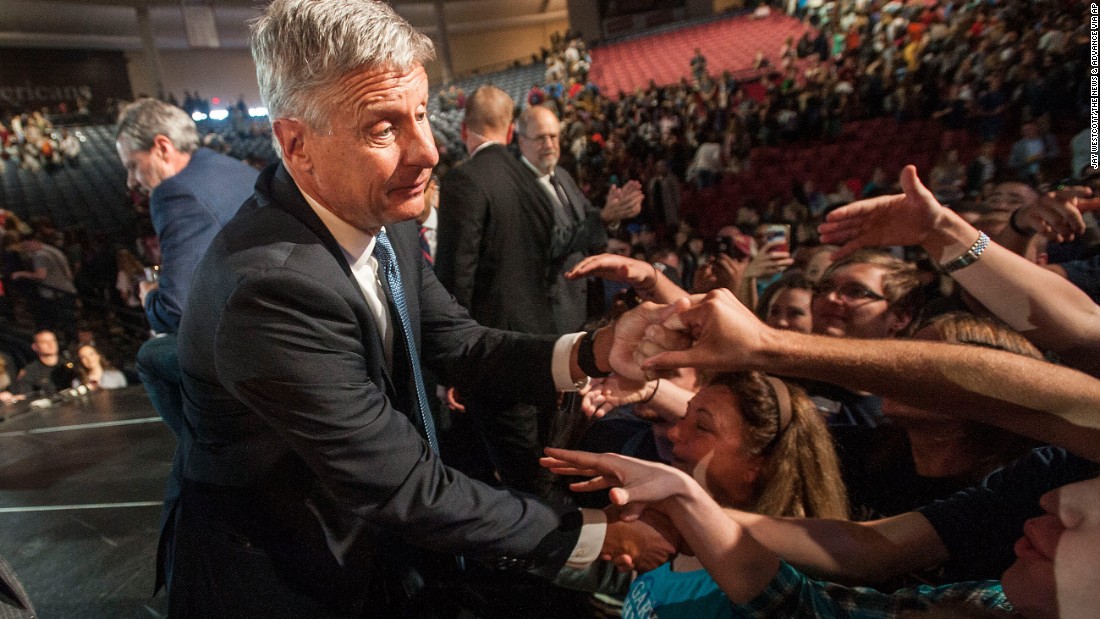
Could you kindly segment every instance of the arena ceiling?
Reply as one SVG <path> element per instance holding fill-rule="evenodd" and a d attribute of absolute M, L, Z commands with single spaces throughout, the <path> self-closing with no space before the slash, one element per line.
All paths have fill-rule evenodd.
<path fill-rule="evenodd" d="M 120 50 L 142 50 L 143 46 L 139 16 L 146 14 L 157 49 L 185 49 L 191 47 L 212 47 L 208 45 L 190 45 L 183 17 L 184 9 L 209 7 L 218 47 L 232 49 L 247 48 L 247 22 L 257 15 L 262 0 L 0 0 L 0 47 Z M 390 4 L 415 26 L 430 35 L 436 36 L 438 28 L 436 5 L 442 5 L 447 31 L 455 34 L 478 33 L 503 28 L 535 25 L 567 18 L 566 0 L 391 0 Z"/>

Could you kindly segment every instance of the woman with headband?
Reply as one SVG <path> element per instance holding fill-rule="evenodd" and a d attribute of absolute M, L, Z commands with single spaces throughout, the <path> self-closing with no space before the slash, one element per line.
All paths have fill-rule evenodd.
<path fill-rule="evenodd" d="M 847 518 L 847 501 L 830 435 L 819 413 L 803 392 L 779 379 L 756 372 L 715 374 L 688 404 L 687 413 L 668 433 L 673 445 L 673 466 L 692 476 L 720 505 L 778 517 Z M 660 617 L 690 617 L 713 616 L 711 605 L 727 603 L 718 587 L 694 557 L 683 556 L 635 579 L 627 596 L 624 616 L 650 616 L 649 611 L 661 608 Z M 630 565 L 624 557 L 619 565 Z"/>

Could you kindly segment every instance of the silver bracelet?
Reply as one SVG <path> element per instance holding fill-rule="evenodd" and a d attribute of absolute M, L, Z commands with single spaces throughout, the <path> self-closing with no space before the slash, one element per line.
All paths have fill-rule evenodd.
<path fill-rule="evenodd" d="M 978 260 L 990 244 L 990 239 L 984 232 L 980 232 L 979 237 L 964 254 L 950 261 L 939 265 L 939 269 L 946 274 L 952 273 L 972 264 Z"/>

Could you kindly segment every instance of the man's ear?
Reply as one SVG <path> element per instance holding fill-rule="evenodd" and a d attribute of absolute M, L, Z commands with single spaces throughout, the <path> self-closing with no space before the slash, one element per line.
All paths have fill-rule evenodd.
<path fill-rule="evenodd" d="M 460 126 L 460 138 L 464 143 L 467 139 L 468 133 L 467 125 L 465 121 L 463 121 Z"/>
<path fill-rule="evenodd" d="M 510 144 L 513 140 L 515 128 L 515 122 L 509 124 L 506 137 L 505 144 Z"/>
<path fill-rule="evenodd" d="M 151 147 L 150 151 L 158 154 L 163 160 L 168 160 L 172 154 L 176 152 L 176 149 L 170 138 L 162 134 L 158 134 L 154 136 L 152 147 Z"/>
<path fill-rule="evenodd" d="M 282 152 L 282 161 L 289 169 L 308 173 L 312 168 L 311 160 L 306 149 L 306 128 L 303 122 L 297 119 L 285 118 L 279 118 L 274 121 L 272 127 Z"/>

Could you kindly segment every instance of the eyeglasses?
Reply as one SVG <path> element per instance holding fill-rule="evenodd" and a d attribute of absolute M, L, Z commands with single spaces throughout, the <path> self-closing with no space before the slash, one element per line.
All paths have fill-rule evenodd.
<path fill-rule="evenodd" d="M 857 283 L 837 284 L 833 282 L 820 282 L 814 287 L 813 292 L 814 296 L 827 296 L 831 293 L 836 293 L 838 298 L 842 301 L 849 304 L 855 304 L 864 301 L 881 301 L 886 300 L 886 296 L 876 293 Z"/>
<path fill-rule="evenodd" d="M 544 142 L 548 141 L 555 144 L 559 138 L 559 134 L 547 134 L 532 136 L 528 136 L 517 132 L 518 137 L 534 142 Z"/>

